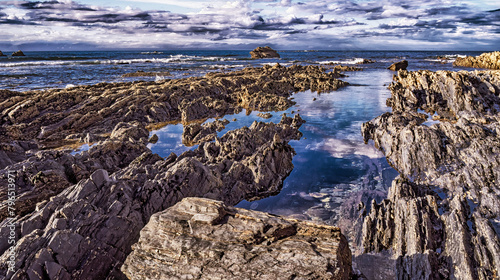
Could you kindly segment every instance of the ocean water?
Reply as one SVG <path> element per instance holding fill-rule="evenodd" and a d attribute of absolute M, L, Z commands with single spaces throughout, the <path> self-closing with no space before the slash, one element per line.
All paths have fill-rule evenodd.
<path fill-rule="evenodd" d="M 224 116 L 230 122 L 224 131 L 219 132 L 219 136 L 230 130 L 251 125 L 253 121 L 279 122 L 283 113 L 290 115 L 299 113 L 306 122 L 300 129 L 305 136 L 300 140 L 290 142 L 297 153 L 293 160 L 294 169 L 284 182 L 282 191 L 278 195 L 257 201 L 243 201 L 237 206 L 284 215 L 294 215 L 309 219 L 340 225 L 344 232 L 348 232 L 350 225 L 345 213 L 360 201 L 381 200 L 386 196 L 388 187 L 397 174 L 389 165 L 381 152 L 374 148 L 372 144 L 365 145 L 360 132 L 362 123 L 370 120 L 390 110 L 386 105 L 386 99 L 391 95 L 387 87 L 391 83 L 394 72 L 385 69 L 392 63 L 404 59 L 409 61 L 408 70 L 454 70 L 471 69 L 453 67 L 452 62 L 458 56 L 481 54 L 477 52 L 437 52 L 363 51 L 344 52 L 326 51 L 280 51 L 281 59 L 251 60 L 248 51 L 166 51 L 150 52 L 129 51 L 125 52 L 25 52 L 26 57 L 0 57 L 0 88 L 21 91 L 35 89 L 62 88 L 76 85 L 141 80 L 156 80 L 201 75 L 213 71 L 237 70 L 245 67 L 279 63 L 283 65 L 302 64 L 320 65 L 331 62 L 346 65 L 354 65 L 364 59 L 372 59 L 376 63 L 360 65 L 365 71 L 347 72 L 348 77 L 341 78 L 352 85 L 333 92 L 320 94 L 309 91 L 296 93 L 293 97 L 297 104 L 285 111 L 273 112 L 271 119 L 263 119 L 257 116 L 257 112 L 242 112 L 236 115 Z M 179 154 L 193 148 L 182 145 L 181 136 L 183 128 L 182 124 L 168 126 L 151 132 L 159 136 L 159 142 L 148 145 L 152 151 L 166 157 L 172 152 Z M 124 78 L 124 74 L 139 71 L 148 72 L 170 72 L 168 76 Z M 437 57 L 446 57 L 445 61 Z"/>
<path fill-rule="evenodd" d="M 220 51 L 142 51 L 68 52 L 25 52 L 26 56 L 22 57 L 14 57 L 8 56 L 0 57 L 0 89 L 6 89 L 22 91 L 31 89 L 62 88 L 75 85 L 90 84 L 101 82 L 118 82 L 140 80 L 153 80 L 184 77 L 192 75 L 202 75 L 208 72 L 215 71 L 239 69 L 250 66 L 261 66 L 267 63 L 279 63 L 284 65 L 299 64 L 318 64 L 331 62 L 346 64 L 354 64 L 363 59 L 371 59 L 378 62 L 370 65 L 371 68 L 384 69 L 393 62 L 404 59 L 409 60 L 409 70 L 428 69 L 457 69 L 452 67 L 451 63 L 457 55 L 478 55 L 478 52 L 415 52 L 383 51 L 354 51 L 350 52 L 330 51 L 279 51 L 281 59 L 250 60 L 249 51 Z M 127 78 L 121 76 L 138 71 L 153 72 L 170 72 L 171 75 L 163 76 Z M 438 56 L 449 58 L 448 63 L 442 64 Z"/>

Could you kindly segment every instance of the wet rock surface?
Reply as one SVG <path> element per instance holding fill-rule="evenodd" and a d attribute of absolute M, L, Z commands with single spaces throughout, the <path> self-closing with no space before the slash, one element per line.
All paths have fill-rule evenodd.
<path fill-rule="evenodd" d="M 454 66 L 458 66 L 478 68 L 496 69 L 500 69 L 500 52 L 496 51 L 498 52 L 484 53 L 476 57 L 466 56 L 468 57 L 458 57 L 453 64 Z"/>
<path fill-rule="evenodd" d="M 89 152 L 106 154 L 105 163 L 85 178 L 65 188 L 58 194 L 39 202 L 31 212 L 17 217 L 15 222 L 20 225 L 16 233 L 18 240 L 16 244 L 17 258 L 15 273 L 7 271 L 8 248 L 7 237 L 10 233 L 5 225 L 9 220 L 2 220 L 0 234 L 0 245 L 1 257 L 0 274 L 16 278 L 24 279 L 40 275 L 58 275 L 70 279 L 104 279 L 108 277 L 124 277 L 118 270 L 130 251 L 131 245 L 138 240 L 140 231 L 154 213 L 164 210 L 186 197 L 197 196 L 220 200 L 229 205 L 234 205 L 243 199 L 250 200 L 257 199 L 279 192 L 283 181 L 293 168 L 292 159 L 294 152 L 287 142 L 292 139 L 300 139 L 301 133 L 297 130 L 304 121 L 297 115 L 293 118 L 284 116 L 279 124 L 254 122 L 252 126 L 231 131 L 215 141 L 202 143 L 197 149 L 178 155 L 172 154 L 165 160 L 147 149 L 125 166 L 115 171 L 105 164 L 116 165 L 108 159 L 118 157 L 121 150 L 105 149 L 110 145 L 130 142 L 145 148 L 148 135 L 143 125 L 117 124 L 110 139 L 96 144 Z M 119 143 L 109 143 L 113 139 L 119 139 Z"/>
<path fill-rule="evenodd" d="M 500 136 L 500 73 L 496 71 L 455 72 L 443 71 L 432 72 L 428 71 L 409 72 L 399 71 L 390 87 L 393 96 L 386 102 L 393 108 L 393 113 L 387 113 L 363 125 L 362 130 L 365 141 L 373 140 L 376 147 L 383 151 L 391 165 L 400 172 L 400 177 L 394 180 L 388 199 L 379 204 L 373 203 L 363 226 L 363 241 L 365 252 L 392 252 L 397 279 L 497 279 L 500 265 L 499 217 L 500 201 Z M 430 115 L 434 115 L 434 119 L 439 121 L 432 124 L 425 124 Z"/>
<path fill-rule="evenodd" d="M 128 257 L 121 269 L 129 279 L 293 279 L 350 279 L 351 271 L 351 253 L 345 238 L 337 227 L 327 226 L 268 214 L 260 212 L 230 207 L 221 202 L 202 198 L 186 198 L 164 211 L 153 215 L 141 233 L 140 241 L 133 246 L 133 251 Z"/>
<path fill-rule="evenodd" d="M 252 59 L 271 58 L 280 58 L 280 57 L 276 50 L 275 50 L 268 46 L 264 46 L 266 47 L 258 47 L 252 51 L 250 52 L 251 56 Z"/>

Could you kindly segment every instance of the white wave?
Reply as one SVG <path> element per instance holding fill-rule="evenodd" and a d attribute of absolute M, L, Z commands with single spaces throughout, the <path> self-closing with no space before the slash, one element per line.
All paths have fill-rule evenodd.
<path fill-rule="evenodd" d="M 354 58 L 346 60 L 340 60 L 324 61 L 320 61 L 317 63 L 322 64 L 355 64 L 359 64 L 363 63 L 364 59 L 365 58 Z"/>
<path fill-rule="evenodd" d="M 172 55 L 167 58 L 149 58 L 133 59 L 89 60 L 59 61 L 61 60 L 47 61 L 32 61 L 16 62 L 0 63 L 0 68 L 29 66 L 50 66 L 73 65 L 98 64 L 135 64 L 144 63 L 165 64 L 179 62 L 183 62 L 183 63 L 195 61 L 226 61 L 235 60 L 235 58 L 219 57 L 214 56 L 206 57 L 200 56 L 178 55 Z"/>
<path fill-rule="evenodd" d="M 65 87 L 66 89 L 71 88 L 77 86 L 73 84 L 67 84 Z"/>

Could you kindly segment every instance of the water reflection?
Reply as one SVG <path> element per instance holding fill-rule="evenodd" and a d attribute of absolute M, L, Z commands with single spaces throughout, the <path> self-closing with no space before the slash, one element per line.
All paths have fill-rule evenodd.
<path fill-rule="evenodd" d="M 366 205 L 373 199 L 378 201 L 386 197 L 387 189 L 397 172 L 388 165 L 382 153 L 370 145 L 365 145 L 360 132 L 361 124 L 391 109 L 385 106 L 385 101 L 390 95 L 387 85 L 392 81 L 393 72 L 384 70 L 368 70 L 348 73 L 351 76 L 343 79 L 354 85 L 333 92 L 319 94 L 308 91 L 295 94 L 293 97 L 297 104 L 285 111 L 271 112 L 273 116 L 267 120 L 257 116 L 258 112 L 242 112 L 238 114 L 224 116 L 230 122 L 223 131 L 217 133 L 219 137 L 228 131 L 251 125 L 255 120 L 278 123 L 283 113 L 291 115 L 298 112 L 306 122 L 300 129 L 304 135 L 303 139 L 289 142 L 298 154 L 293 158 L 294 169 L 284 182 L 282 191 L 278 195 L 253 202 L 243 201 L 236 206 L 283 215 L 294 215 L 301 218 L 316 220 L 341 226 L 345 234 L 352 240 L 356 240 L 360 230 L 360 225 L 354 225 L 358 217 L 359 204 Z M 185 147 L 182 143 L 182 124 L 168 126 L 153 132 L 159 136 L 159 142 L 149 145 L 152 151 L 166 157 L 172 152 L 179 154 L 194 147 Z M 207 122 L 215 121 L 210 118 Z"/>

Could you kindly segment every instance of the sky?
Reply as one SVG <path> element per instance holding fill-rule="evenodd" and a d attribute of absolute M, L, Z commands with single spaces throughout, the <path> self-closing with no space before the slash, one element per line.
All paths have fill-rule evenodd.
<path fill-rule="evenodd" d="M 459 1 L 437 0 L 432 1 L 414 0 L 347 0 L 337 1 L 315 0 L 215 0 L 211 1 L 191 0 L 176 1 L 172 0 L 136 0 L 102 1 L 92 0 L 10 1 L 0 0 L 0 51 L 18 50 L 82 50 L 137 49 L 159 50 L 172 49 L 252 49 L 258 46 L 268 45 L 279 50 L 468 50 L 489 51 L 500 50 L 500 0 L 473 1 L 469 0 Z"/>

